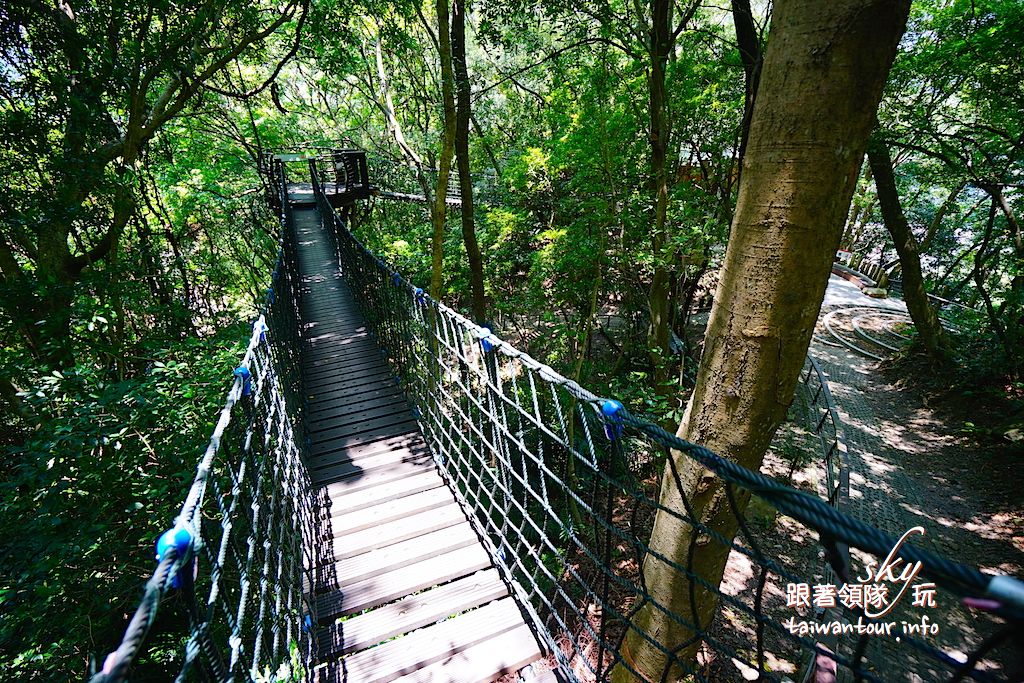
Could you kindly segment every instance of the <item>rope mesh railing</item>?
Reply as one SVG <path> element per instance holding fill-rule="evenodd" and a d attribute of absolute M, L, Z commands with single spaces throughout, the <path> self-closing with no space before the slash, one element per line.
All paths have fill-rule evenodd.
<path fill-rule="evenodd" d="M 327 203 L 313 161 L 313 185 L 324 220 L 333 221 L 339 264 L 360 308 L 407 393 L 438 467 L 458 496 L 533 627 L 563 673 L 572 680 L 670 680 L 791 680 L 809 654 L 813 662 L 803 673 L 823 681 L 836 668 L 841 679 L 880 681 L 913 675 L 922 680 L 1005 680 L 1011 677 L 1007 652 L 1022 635 L 1020 583 L 1008 577 L 993 577 L 932 554 L 852 518 L 821 498 L 794 490 L 632 416 L 618 403 L 597 397 L 416 288 L 363 246 Z M 873 623 L 864 607 L 864 584 L 857 579 L 865 561 L 882 562 L 890 553 L 905 566 L 920 562 L 925 585 L 947 608 L 950 628 L 935 638 L 898 629 L 887 636 L 856 631 L 857 624 Z M 694 507 L 692 487 L 684 486 L 683 465 L 696 465 L 702 479 L 713 478 L 722 491 L 720 516 L 732 517 L 736 538 Z M 843 648 L 811 628 L 794 630 L 791 625 L 821 617 L 818 598 L 800 592 L 811 585 L 831 585 L 837 629 L 854 634 Z M 659 514 L 678 529 L 694 532 L 682 562 L 664 555 L 650 542 L 654 518 Z M 673 574 L 688 595 L 656 596 L 646 587 L 645 566 L 655 563 Z M 708 581 L 695 566 L 695 557 L 717 552 L 729 556 L 725 582 Z M 659 671 L 640 671 L 624 652 L 628 643 L 642 643 L 660 652 Z M 646 610 L 689 636 L 668 646 L 641 618 Z M 828 498 L 838 496 L 845 473 L 835 450 L 826 457 Z M 767 523 L 757 522 L 743 507 L 751 493 L 774 513 Z M 698 602 L 711 595 L 721 606 L 718 618 L 704 622 Z M 896 646 L 900 657 L 883 661 L 871 638 Z M 658 501 L 674 498 L 679 504 L 666 507 Z M 820 567 L 822 555 L 835 578 Z"/>
<path fill-rule="evenodd" d="M 119 647 L 106 658 L 93 683 L 112 683 L 128 679 L 162 602 L 168 610 L 184 611 L 184 618 L 161 623 L 182 631 L 180 667 L 175 680 L 253 680 L 260 676 L 301 676 L 312 659 L 312 640 L 306 626 L 315 620 L 303 590 L 310 548 L 316 522 L 307 473 L 301 458 L 301 437 L 294 419 L 301 395 L 301 373 L 298 361 L 295 253 L 288 236 L 283 165 L 266 166 L 273 169 L 271 203 L 280 211 L 282 244 L 263 314 L 258 318 L 215 429 L 173 528 L 162 536 L 157 546 L 159 562 Z"/>

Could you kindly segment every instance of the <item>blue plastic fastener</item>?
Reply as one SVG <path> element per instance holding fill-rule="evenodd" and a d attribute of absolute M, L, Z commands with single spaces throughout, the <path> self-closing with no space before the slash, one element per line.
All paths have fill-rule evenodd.
<path fill-rule="evenodd" d="M 481 345 L 485 353 L 491 351 L 495 346 L 487 337 L 491 335 L 492 331 L 490 327 L 486 325 L 481 326 L 480 334 Z"/>
<path fill-rule="evenodd" d="M 268 288 L 267 293 L 267 300 L 269 304 L 274 304 L 275 300 L 275 293 L 273 288 Z"/>
<path fill-rule="evenodd" d="M 415 288 L 414 295 L 417 302 L 422 304 L 425 300 L 425 291 L 421 288 Z"/>
<path fill-rule="evenodd" d="M 304 619 L 304 628 L 305 632 L 310 633 L 312 632 L 313 628 L 311 617 L 310 615 L 306 615 Z"/>
<path fill-rule="evenodd" d="M 397 287 L 401 285 L 401 281 L 402 279 L 400 274 L 396 271 L 392 273 L 392 283 Z"/>
<path fill-rule="evenodd" d="M 624 407 L 622 403 L 616 400 L 604 400 L 601 405 L 601 411 L 602 415 L 605 419 L 604 430 L 607 438 L 613 441 L 621 437 L 623 430 L 623 415 Z"/>
<path fill-rule="evenodd" d="M 260 342 L 266 342 L 266 334 L 269 328 L 263 320 L 257 319 L 253 324 L 254 333 L 258 333 Z"/>
<path fill-rule="evenodd" d="M 174 547 L 177 558 L 187 558 L 185 565 L 191 565 L 192 558 L 188 555 L 193 541 L 192 533 L 183 526 L 177 526 L 162 534 L 156 542 L 156 560 L 160 562 L 169 548 Z M 170 576 L 170 585 L 174 588 L 180 588 L 180 577 L 177 572 Z"/>
<path fill-rule="evenodd" d="M 251 374 L 248 368 L 244 366 L 238 366 L 233 372 L 234 376 L 242 380 L 242 396 L 249 396 L 252 390 L 251 381 Z"/>

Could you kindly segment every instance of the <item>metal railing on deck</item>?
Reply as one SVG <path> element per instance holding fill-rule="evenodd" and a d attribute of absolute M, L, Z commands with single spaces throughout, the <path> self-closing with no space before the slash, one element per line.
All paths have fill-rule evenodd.
<path fill-rule="evenodd" d="M 926 552 L 852 518 L 824 501 L 748 470 L 635 417 L 616 402 L 597 397 L 429 296 L 365 248 L 331 208 L 315 180 L 314 188 L 324 220 L 333 222 L 340 267 L 367 321 L 405 389 L 439 469 L 451 485 L 535 631 L 566 677 L 574 681 L 610 680 L 616 670 L 643 680 L 789 680 L 810 653 L 818 680 L 838 667 L 857 680 L 892 680 L 901 671 L 931 680 L 1000 680 L 1008 674 L 1000 647 L 1021 634 L 1021 605 L 1000 588 L 1007 582 Z M 811 602 L 786 604 L 796 587 L 827 582 L 818 562 L 822 550 L 839 581 L 833 590 L 850 586 L 861 570 L 851 565 L 848 546 L 857 547 L 879 562 L 892 551 L 905 562 L 917 562 L 959 622 L 967 618 L 987 638 L 969 643 L 953 632 L 951 644 L 897 631 L 898 659 L 881 661 L 867 644 L 872 635 L 858 635 L 846 655 L 823 646 L 825 640 L 787 628 L 787 618 L 814 620 Z M 679 562 L 660 552 L 650 538 L 656 514 L 690 538 Z M 656 562 L 683 590 L 668 596 L 648 591 L 645 569 Z M 698 572 L 696 562 L 716 552 L 729 557 L 725 580 L 721 585 Z M 629 644 L 645 644 L 658 653 L 657 670 L 641 670 L 625 653 Z M 711 515 L 683 478 L 693 475 L 719 492 Z M 751 493 L 776 512 L 760 519 L 743 512 Z M 686 635 L 671 643 L 645 624 L 661 622 Z M 963 596 L 1000 614 L 970 613 L 959 603 Z M 717 619 L 699 621 L 708 598 L 722 606 Z M 865 612 L 855 605 L 844 613 L 854 624 Z M 701 643 L 697 658 L 681 655 Z"/>

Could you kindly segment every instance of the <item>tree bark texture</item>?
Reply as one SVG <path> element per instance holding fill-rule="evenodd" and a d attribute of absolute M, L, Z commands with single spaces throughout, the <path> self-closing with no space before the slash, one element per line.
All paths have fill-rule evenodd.
<path fill-rule="evenodd" d="M 752 121 L 735 217 L 710 320 L 696 385 L 678 434 L 748 468 L 757 468 L 790 404 L 818 314 L 882 90 L 908 16 L 910 0 L 841 0 L 827 4 L 805 0 L 778 0 Z M 635 615 L 620 652 L 622 661 L 613 674 L 614 681 L 679 679 L 692 667 L 702 636 L 709 627 L 718 605 L 716 594 L 656 557 L 666 557 L 715 587 L 721 582 L 729 550 L 671 514 L 659 512 L 655 518 L 650 549 L 642 570 L 651 601 L 680 616 L 690 627 L 683 627 L 649 602 Z M 679 452 L 672 455 L 681 488 L 667 466 L 662 482 L 660 504 L 685 516 L 684 494 L 701 523 L 731 539 L 739 526 L 720 479 Z M 641 633 L 678 655 L 672 662 Z M 741 515 L 750 494 L 737 493 L 737 508 Z"/>
<path fill-rule="evenodd" d="M 477 324 L 484 324 L 487 316 L 482 259 L 474 224 L 474 201 L 470 159 L 469 141 L 471 118 L 471 92 L 466 59 L 465 0 L 453 0 L 451 37 L 457 109 L 454 145 L 459 178 L 461 205 L 461 220 L 463 239 L 470 271 L 471 301 L 473 315 Z"/>
<path fill-rule="evenodd" d="M 884 222 L 893 240 L 901 265 L 903 284 L 903 294 L 908 310 L 917 330 L 917 336 L 929 357 L 939 364 L 946 362 L 948 344 L 938 317 L 929 302 L 922 273 L 918 243 L 911 230 L 903 211 L 895 182 L 892 159 L 887 145 L 882 140 L 873 138 L 869 143 L 867 154 L 874 179 L 879 205 Z"/>
<path fill-rule="evenodd" d="M 668 257 L 665 247 L 667 241 L 666 226 L 668 203 L 667 152 L 671 129 L 667 112 L 666 83 L 666 69 L 673 42 L 671 20 L 673 0 L 651 0 L 652 19 L 650 32 L 649 115 L 650 122 L 649 139 L 651 150 L 651 170 L 650 185 L 655 204 L 654 227 L 652 235 L 652 247 L 655 265 L 648 299 L 651 324 L 649 343 L 658 389 L 664 381 L 670 352 L 669 270 L 666 261 Z"/>
<path fill-rule="evenodd" d="M 456 128 L 456 111 L 455 107 L 449 8 L 447 0 L 436 0 L 436 8 L 438 27 L 438 44 L 440 61 L 444 123 L 441 151 L 438 163 L 438 170 L 433 209 L 431 213 L 432 227 L 431 254 L 431 275 L 430 296 L 439 299 L 443 278 L 443 246 L 446 221 L 446 198 L 454 147 Z"/>

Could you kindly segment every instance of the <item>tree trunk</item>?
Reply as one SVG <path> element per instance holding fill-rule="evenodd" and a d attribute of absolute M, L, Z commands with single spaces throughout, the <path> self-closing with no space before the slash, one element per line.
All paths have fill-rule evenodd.
<path fill-rule="evenodd" d="M 754 22 L 749 0 L 732 0 L 731 4 L 736 37 L 744 70 L 745 85 L 743 118 L 741 124 L 739 149 L 737 155 L 737 163 L 741 171 L 742 165 L 749 139 L 750 124 L 760 76 L 762 61 L 761 47 Z"/>
<path fill-rule="evenodd" d="M 443 247 L 447 205 L 446 198 L 454 147 L 454 141 L 456 129 L 456 113 L 454 97 L 454 85 L 448 0 L 436 0 L 436 8 L 438 27 L 438 44 L 440 61 L 444 122 L 442 145 L 439 161 L 433 211 L 431 212 L 432 228 L 431 253 L 431 277 L 430 296 L 436 299 L 440 297 L 443 275 Z"/>
<path fill-rule="evenodd" d="M 652 21 L 650 34 L 649 117 L 650 121 L 651 171 L 650 184 L 655 203 L 655 219 L 652 237 L 652 247 L 655 265 L 648 299 L 651 323 L 649 344 L 657 391 L 661 391 L 667 374 L 666 369 L 670 356 L 669 273 L 667 263 L 669 255 L 665 253 L 668 194 L 666 163 L 670 126 L 666 110 L 666 66 L 673 43 L 671 21 L 673 0 L 651 0 Z"/>
<path fill-rule="evenodd" d="M 466 60 L 465 0 L 453 0 L 451 43 L 457 101 L 457 109 L 454 146 L 459 177 L 462 233 L 470 271 L 471 299 L 473 316 L 478 324 L 484 324 L 487 316 L 482 259 L 475 231 L 473 186 L 470 171 L 469 139 L 471 118 L 470 85 Z"/>
<path fill-rule="evenodd" d="M 937 315 L 930 304 L 925 290 L 917 241 L 912 232 L 903 211 L 895 182 L 891 157 L 888 147 L 882 140 L 873 139 L 869 142 L 867 155 L 874 178 L 879 205 L 885 224 L 893 240 L 901 264 L 903 283 L 903 294 L 908 310 L 917 330 L 917 336 L 931 360 L 943 365 L 948 359 L 948 343 Z"/>
<path fill-rule="evenodd" d="M 734 220 L 695 388 L 678 434 L 748 468 L 757 470 L 776 430 L 786 415 L 815 325 L 877 107 L 909 10 L 910 1 L 840 0 L 828 4 L 803 0 L 779 0 L 775 5 L 772 34 L 765 57 Z M 656 558 L 655 553 L 683 566 L 714 587 L 720 585 L 729 551 L 672 514 L 659 511 L 655 518 L 650 551 L 643 564 L 644 582 L 652 600 L 637 613 L 621 649 L 623 663 L 614 672 L 614 681 L 635 680 L 627 665 L 646 681 L 675 680 L 691 669 L 699 646 L 717 608 L 717 594 Z M 739 526 L 719 480 L 684 454 L 672 453 L 682 486 L 678 488 L 668 467 L 662 479 L 660 504 L 685 516 L 684 495 L 693 514 L 713 530 L 731 539 Z M 687 629 L 662 611 L 668 610 L 695 627 Z M 741 514 L 749 495 L 738 495 L 737 505 Z M 675 654 L 671 660 L 648 637 Z"/>

